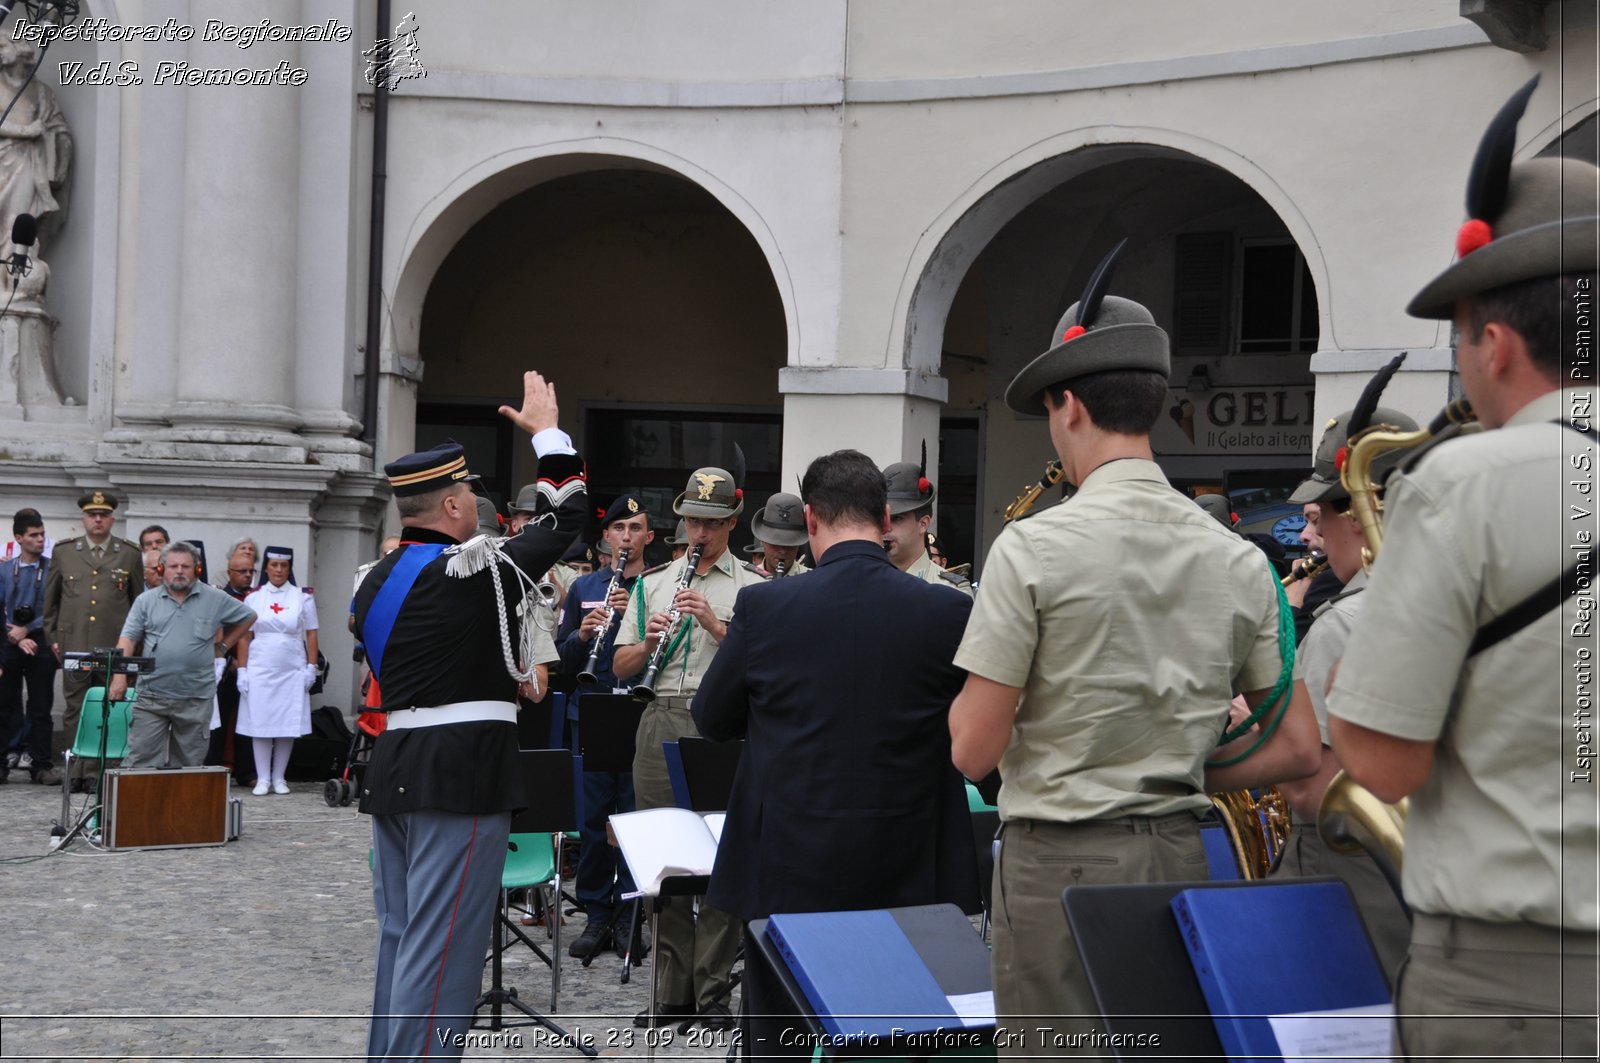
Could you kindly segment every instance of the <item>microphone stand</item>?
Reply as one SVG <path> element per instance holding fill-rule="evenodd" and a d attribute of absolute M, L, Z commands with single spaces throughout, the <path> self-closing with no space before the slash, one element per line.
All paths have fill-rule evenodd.
<path fill-rule="evenodd" d="M 113 705 L 130 700 L 125 697 L 114 702 L 110 695 L 110 681 L 113 674 L 132 675 L 147 674 L 154 666 L 154 658 L 126 657 L 114 646 L 89 653 L 65 655 L 76 667 L 93 662 L 90 679 L 104 679 L 98 751 L 98 765 L 94 799 L 79 819 L 52 847 L 63 848 L 80 834 L 97 843 L 103 836 L 102 810 L 105 806 L 105 783 L 107 755 L 109 751 L 109 726 Z M 69 780 L 63 779 L 63 786 L 70 786 Z M 103 659 L 97 659 L 97 654 L 103 654 Z"/>

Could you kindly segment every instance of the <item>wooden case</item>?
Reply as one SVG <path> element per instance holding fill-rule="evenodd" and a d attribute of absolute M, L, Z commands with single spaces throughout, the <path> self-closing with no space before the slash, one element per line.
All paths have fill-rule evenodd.
<path fill-rule="evenodd" d="M 227 839 L 227 805 L 229 781 L 228 768 L 218 766 L 174 769 L 115 769 L 105 772 L 105 845 L 111 849 L 188 847 L 224 844 Z"/>

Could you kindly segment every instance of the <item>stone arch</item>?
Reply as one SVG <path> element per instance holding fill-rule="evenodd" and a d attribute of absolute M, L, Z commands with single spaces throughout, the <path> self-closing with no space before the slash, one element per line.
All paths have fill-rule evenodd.
<path fill-rule="evenodd" d="M 1096 126 L 1067 131 L 1035 142 L 996 164 L 930 222 L 919 239 L 906 266 L 894 306 L 885 364 L 938 373 L 944 323 L 957 288 L 980 252 L 1011 219 L 1049 190 L 1112 161 L 1142 158 L 1178 158 L 1210 164 L 1243 182 L 1275 212 L 1303 254 L 1317 291 L 1322 335 L 1332 340 L 1332 311 L 1326 262 L 1309 223 L 1285 189 L 1251 161 L 1216 142 L 1184 132 L 1156 127 Z"/>
<path fill-rule="evenodd" d="M 672 152 L 632 140 L 598 137 L 525 146 L 495 154 L 466 168 L 429 198 L 409 224 L 394 262 L 399 262 L 393 285 L 392 312 L 386 322 L 385 349 L 414 357 L 418 350 L 424 299 L 437 269 L 457 242 L 493 208 L 510 196 L 551 179 L 595 170 L 617 168 L 653 170 L 690 180 L 713 196 L 754 238 L 771 272 L 784 311 L 787 348 L 791 362 L 800 344 L 793 280 L 771 228 L 751 202 L 707 171 Z"/>

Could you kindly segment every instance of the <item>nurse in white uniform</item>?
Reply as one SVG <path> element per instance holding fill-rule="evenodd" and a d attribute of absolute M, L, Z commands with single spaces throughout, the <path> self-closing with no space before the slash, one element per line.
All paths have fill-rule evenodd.
<path fill-rule="evenodd" d="M 257 797 L 268 793 L 289 794 L 285 775 L 294 738 L 311 732 L 310 688 L 316 680 L 318 650 L 317 617 L 312 593 L 295 585 L 292 569 L 293 551 L 283 547 L 266 547 L 260 587 L 243 600 L 256 611 L 257 618 L 246 649 L 242 643 L 237 674 L 241 701 L 236 733 L 252 736 L 258 782 L 253 792 Z"/>

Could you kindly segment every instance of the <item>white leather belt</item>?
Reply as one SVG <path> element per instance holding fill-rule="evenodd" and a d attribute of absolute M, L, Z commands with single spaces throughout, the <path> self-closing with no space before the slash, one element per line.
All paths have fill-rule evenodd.
<path fill-rule="evenodd" d="M 517 708 L 513 703 L 497 701 L 472 701 L 446 704 L 442 706 L 406 709 L 391 711 L 387 717 L 387 728 L 393 730 L 421 728 L 468 722 L 491 721 L 516 722 Z"/>

